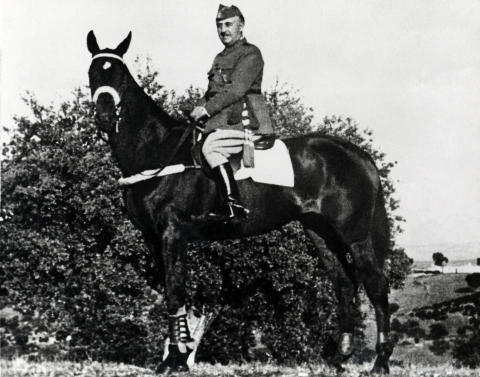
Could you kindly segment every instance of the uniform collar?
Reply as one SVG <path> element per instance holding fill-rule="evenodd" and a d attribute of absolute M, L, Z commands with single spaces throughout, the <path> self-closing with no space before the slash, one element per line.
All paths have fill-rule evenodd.
<path fill-rule="evenodd" d="M 236 42 L 235 43 L 235 44 L 229 46 L 225 46 L 225 50 L 229 50 L 245 44 L 247 43 L 247 41 L 245 37 L 242 37 L 241 39 Z"/>

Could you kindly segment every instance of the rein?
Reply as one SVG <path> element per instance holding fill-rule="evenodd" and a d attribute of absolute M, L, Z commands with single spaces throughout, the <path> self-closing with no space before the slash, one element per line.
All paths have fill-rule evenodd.
<path fill-rule="evenodd" d="M 95 103 L 101 93 L 107 93 L 111 95 L 115 101 L 116 115 L 118 119 L 115 126 L 117 134 L 119 131 L 118 127 L 121 120 L 121 114 L 123 107 L 127 84 L 127 75 L 125 75 L 120 91 L 122 92 L 121 97 L 115 89 L 109 86 L 104 86 L 97 88 L 92 98 L 92 102 Z M 168 166 L 175 156 L 182 145 L 195 128 L 197 124 L 191 122 L 185 130 L 179 140 L 173 151 L 158 169 L 148 171 L 147 175 L 145 171 L 138 174 L 138 175 L 146 177 L 153 177 L 158 175 Z M 124 64 L 123 58 L 114 54 L 108 53 L 101 53 L 94 56 L 91 60 L 102 57 L 113 58 L 120 60 Z M 103 136 L 102 132 L 97 127 L 97 133 L 100 139 L 104 141 L 107 145 L 111 144 L 109 140 Z M 167 138 L 168 134 L 164 137 L 164 141 Z"/>
<path fill-rule="evenodd" d="M 144 172 L 140 173 L 140 175 L 147 176 L 154 176 L 158 174 L 168 166 L 175 156 L 181 146 L 185 141 L 190 134 L 194 130 L 196 126 L 195 123 L 190 123 L 188 127 L 186 128 L 177 144 L 172 152 L 168 158 L 163 163 L 161 167 L 156 170 L 152 173 L 146 174 Z"/>

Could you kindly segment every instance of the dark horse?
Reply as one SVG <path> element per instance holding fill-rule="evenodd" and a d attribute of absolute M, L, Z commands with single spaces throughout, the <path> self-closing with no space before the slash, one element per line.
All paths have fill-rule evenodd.
<path fill-rule="evenodd" d="M 197 220 L 214 207 L 218 200 L 214 183 L 200 169 L 187 169 L 184 173 L 157 177 L 128 186 L 124 190 L 124 201 L 130 219 L 141 232 L 154 258 L 157 280 L 154 290 L 164 285 L 170 319 L 168 356 L 156 371 L 164 375 L 178 371 L 188 371 L 187 360 L 191 338 L 185 316 L 187 243 L 196 240 L 214 240 L 252 236 L 268 232 L 297 219 L 318 251 L 317 256 L 320 264 L 327 272 L 338 298 L 339 336 L 329 358 L 330 363 L 339 367 L 353 352 L 355 300 L 359 284 L 363 284 L 375 310 L 378 335 L 376 347 L 377 357 L 373 368 L 373 372 L 389 372 L 388 361 L 393 349 L 388 338 L 390 323 L 388 296 L 388 281 L 384 273 L 384 265 L 389 249 L 389 226 L 379 174 L 372 158 L 351 143 L 333 137 L 312 134 L 284 139 L 291 157 L 294 171 L 294 187 L 260 184 L 247 179 L 238 182 L 243 202 L 250 211 L 249 219 L 235 224 L 214 224 Z M 96 109 L 95 121 L 100 131 L 107 134 L 110 147 L 125 178 L 167 164 L 192 165 L 191 149 L 193 137 L 184 138 L 191 126 L 187 123 L 175 120 L 158 107 L 134 80 L 123 61 L 131 40 L 131 34 L 114 49 L 100 49 L 92 30 L 88 35 L 87 44 L 93 59 L 89 70 L 90 86 Z M 320 252 L 323 240 L 330 251 Z"/>

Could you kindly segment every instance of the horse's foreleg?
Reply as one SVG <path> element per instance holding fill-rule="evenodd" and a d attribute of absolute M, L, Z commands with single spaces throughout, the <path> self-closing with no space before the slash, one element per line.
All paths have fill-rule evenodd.
<path fill-rule="evenodd" d="M 353 353 L 354 349 L 354 341 L 355 319 L 357 310 L 355 302 L 358 287 L 354 280 L 350 278 L 336 256 L 332 251 L 326 249 L 321 237 L 315 232 L 310 229 L 306 228 L 305 233 L 312 241 L 318 250 L 319 262 L 322 268 L 326 271 L 328 276 L 332 283 L 338 302 L 339 335 L 337 339 L 329 339 L 324 348 L 323 356 L 334 366 L 341 370 L 341 364 L 347 360 Z"/>
<path fill-rule="evenodd" d="M 189 369 L 187 365 L 187 361 L 190 354 L 193 351 L 194 341 L 190 333 L 187 318 L 187 312 L 185 307 L 186 295 L 186 242 L 183 241 L 180 233 L 172 227 L 164 232 L 162 239 L 162 262 L 164 271 L 165 287 L 169 317 L 169 338 L 168 355 L 158 368 L 157 373 L 164 375 L 168 375 L 174 372 L 187 372 Z"/>
<path fill-rule="evenodd" d="M 193 342 L 189 342 L 186 346 L 187 346 L 189 357 L 188 355 L 187 364 L 190 369 L 194 365 L 196 352 L 203 336 L 212 321 L 214 317 L 214 313 L 202 313 L 198 310 L 192 306 L 187 312 L 187 322 L 191 337 L 193 340 Z M 169 336 L 165 341 L 164 354 L 163 360 L 167 359 L 169 352 L 170 340 Z"/>
<path fill-rule="evenodd" d="M 377 327 L 377 338 L 376 347 L 377 357 L 372 372 L 377 373 L 389 373 L 388 361 L 393 351 L 393 344 L 389 339 L 390 323 L 390 319 L 388 297 L 388 280 L 383 271 L 383 266 L 379 265 L 377 260 L 374 255 L 371 242 L 369 241 L 352 245 L 354 252 L 358 257 L 362 261 L 360 265 L 361 271 L 361 277 L 368 297 L 373 305 L 375 312 Z"/>

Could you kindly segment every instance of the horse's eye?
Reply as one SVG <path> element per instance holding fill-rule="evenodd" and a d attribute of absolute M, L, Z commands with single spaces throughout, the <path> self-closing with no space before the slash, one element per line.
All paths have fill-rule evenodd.
<path fill-rule="evenodd" d="M 104 66 L 103 64 L 103 69 L 105 69 L 105 70 L 111 67 L 111 63 L 107 61 L 108 62 L 105 62 Z"/>

